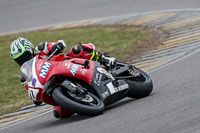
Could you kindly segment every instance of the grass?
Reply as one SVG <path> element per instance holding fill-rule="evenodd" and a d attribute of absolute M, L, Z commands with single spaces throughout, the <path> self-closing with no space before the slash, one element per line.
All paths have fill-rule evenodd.
<path fill-rule="evenodd" d="M 97 26 L 95 27 L 86 27 L 69 29 L 65 29 L 50 31 L 49 30 L 37 31 L 27 33 L 23 33 L 12 35 L 4 36 L 0 37 L 0 64 L 1 62 L 0 69 L 0 115 L 13 112 L 19 110 L 20 107 L 27 105 L 32 103 L 28 96 L 26 89 L 20 84 L 19 79 L 19 67 L 11 58 L 9 54 L 9 47 L 12 41 L 19 37 L 23 37 L 31 41 L 35 46 L 41 42 L 48 41 L 55 41 L 61 39 L 68 43 L 68 51 L 70 47 L 80 42 L 83 43 L 91 43 L 95 44 L 95 45 L 98 50 L 120 59 L 123 59 L 129 55 L 134 53 L 138 49 L 147 45 L 146 40 L 150 40 L 150 36 L 148 32 L 135 27 L 111 26 L 107 27 L 101 26 Z"/>

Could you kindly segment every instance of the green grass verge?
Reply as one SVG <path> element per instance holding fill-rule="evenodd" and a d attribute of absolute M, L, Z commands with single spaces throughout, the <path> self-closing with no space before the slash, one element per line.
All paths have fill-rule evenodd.
<path fill-rule="evenodd" d="M 134 52 L 148 43 L 144 42 L 150 38 L 149 33 L 138 28 L 134 27 L 112 26 L 108 27 L 98 26 L 96 27 L 86 27 L 70 29 L 65 29 L 50 31 L 47 30 L 34 32 L 17 34 L 13 35 L 4 36 L 0 37 L 0 64 L 1 62 L 0 69 L 0 115 L 16 111 L 21 107 L 32 103 L 28 96 L 28 94 L 24 87 L 20 84 L 19 79 L 19 67 L 11 58 L 9 54 L 9 47 L 12 41 L 19 37 L 23 37 L 31 41 L 35 46 L 41 42 L 46 41 L 54 41 L 62 39 L 68 43 L 68 51 L 70 47 L 80 42 L 83 43 L 91 43 L 95 44 L 95 45 L 98 50 L 120 59 L 123 59 L 129 55 L 134 53 Z"/>

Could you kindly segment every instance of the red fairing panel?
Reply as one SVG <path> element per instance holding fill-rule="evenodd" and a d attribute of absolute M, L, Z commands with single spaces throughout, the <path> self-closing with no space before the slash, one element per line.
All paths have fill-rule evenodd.
<path fill-rule="evenodd" d="M 80 79 L 88 83 L 89 84 L 91 84 L 92 79 L 93 75 L 94 63 L 93 61 L 90 61 L 89 65 L 89 69 L 84 68 L 83 63 L 84 65 L 85 60 L 80 58 L 78 59 L 76 58 L 64 61 L 55 62 L 51 61 L 47 61 L 42 59 L 38 59 L 37 57 L 36 64 L 36 72 L 40 83 L 43 85 L 52 77 L 55 75 L 62 75 L 75 78 Z"/>
<path fill-rule="evenodd" d="M 36 80 L 33 87 L 29 87 L 29 95 L 33 96 L 31 97 L 35 96 L 35 100 L 39 100 L 47 103 L 52 105 L 56 105 L 56 104 L 50 96 L 46 95 L 46 93 L 42 91 L 42 89 L 46 82 L 52 78 L 50 77 L 52 77 L 56 75 L 61 75 L 76 78 L 86 82 L 90 85 L 92 81 L 93 74 L 94 68 L 94 62 L 92 61 L 90 61 L 88 65 L 89 67 L 88 69 L 84 68 L 83 64 L 85 63 L 85 59 L 76 58 L 70 59 L 67 56 L 66 58 L 62 55 L 57 57 L 56 57 L 55 61 L 49 61 L 42 59 L 38 56 L 35 57 L 34 65 L 32 66 L 35 66 L 34 73 L 35 76 L 34 76 Z M 59 61 L 57 60 L 60 59 L 67 59 L 69 60 Z"/>
<path fill-rule="evenodd" d="M 28 88 L 29 98 L 30 96 L 32 100 L 37 101 L 42 101 L 42 96 L 41 98 L 42 90 L 41 88 L 30 87 Z"/>

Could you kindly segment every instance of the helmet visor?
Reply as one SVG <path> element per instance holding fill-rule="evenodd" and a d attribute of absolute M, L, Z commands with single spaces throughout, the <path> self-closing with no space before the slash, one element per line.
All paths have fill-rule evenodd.
<path fill-rule="evenodd" d="M 34 55 L 27 51 L 25 51 L 21 56 L 15 59 L 14 59 L 16 63 L 20 65 L 20 66 L 27 61 L 33 58 L 34 56 Z"/>

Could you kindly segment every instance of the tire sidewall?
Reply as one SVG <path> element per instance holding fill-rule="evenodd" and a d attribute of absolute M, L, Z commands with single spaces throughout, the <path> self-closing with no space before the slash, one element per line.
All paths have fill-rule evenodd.
<path fill-rule="evenodd" d="M 130 85 L 130 89 L 127 94 L 128 97 L 137 98 L 141 98 L 147 96 L 152 92 L 153 88 L 153 84 L 151 78 L 146 73 L 139 69 L 135 67 L 134 68 L 138 71 L 144 76 L 145 80 L 144 82 L 139 82 L 128 80 L 125 81 Z"/>
<path fill-rule="evenodd" d="M 63 90 L 63 89 L 67 89 L 60 86 L 59 86 L 55 88 L 52 93 L 52 97 L 57 104 L 63 107 L 72 112 L 74 112 L 82 115 L 91 116 L 95 116 L 103 113 L 104 109 L 104 104 L 98 97 L 91 93 L 87 93 L 98 101 L 98 105 L 96 106 L 92 106 L 86 105 L 76 102 L 69 98 L 64 95 Z"/>

